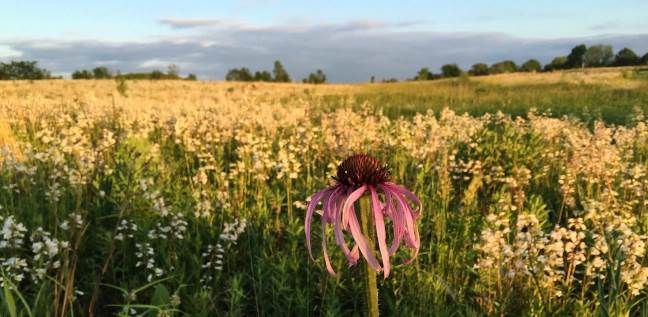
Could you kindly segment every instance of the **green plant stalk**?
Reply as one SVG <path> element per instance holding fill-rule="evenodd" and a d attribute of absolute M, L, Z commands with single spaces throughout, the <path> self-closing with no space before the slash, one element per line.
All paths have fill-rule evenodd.
<path fill-rule="evenodd" d="M 379 315 L 378 295 L 376 271 L 369 265 L 367 261 L 363 261 L 366 303 L 367 307 L 367 317 L 378 317 Z M 365 237 L 370 248 L 373 249 L 374 243 L 375 230 L 371 220 L 371 209 L 369 196 L 360 198 L 360 207 L 361 229 Z"/>

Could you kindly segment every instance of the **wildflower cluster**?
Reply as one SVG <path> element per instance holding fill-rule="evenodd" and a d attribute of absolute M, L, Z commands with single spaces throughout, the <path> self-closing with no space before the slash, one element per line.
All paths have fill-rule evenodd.
<path fill-rule="evenodd" d="M 223 270 L 224 260 L 226 250 L 237 243 L 239 237 L 245 230 L 247 223 L 246 219 L 240 220 L 236 219 L 231 223 L 226 223 L 222 232 L 218 237 L 218 241 L 215 245 L 211 244 L 208 244 L 205 251 L 201 253 L 202 267 L 200 282 L 202 289 L 212 289 L 214 280 L 217 273 Z"/>

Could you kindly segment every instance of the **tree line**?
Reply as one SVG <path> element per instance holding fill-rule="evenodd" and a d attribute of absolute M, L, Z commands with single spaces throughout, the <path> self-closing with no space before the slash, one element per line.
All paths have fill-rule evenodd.
<path fill-rule="evenodd" d="M 256 82 L 290 82 L 292 81 L 290 76 L 280 61 L 276 60 L 274 63 L 272 72 L 265 70 L 255 71 L 253 75 L 252 71 L 249 68 L 245 67 L 230 69 L 227 73 L 225 79 L 229 81 Z M 318 84 L 326 83 L 327 78 L 324 72 L 320 68 L 314 72 L 310 73 L 308 77 L 302 79 L 302 83 Z"/>
<path fill-rule="evenodd" d="M 35 80 L 48 79 L 61 78 L 59 77 L 52 77 L 49 71 L 43 68 L 39 67 L 37 61 L 10 61 L 12 62 L 4 63 L 0 62 L 0 80 Z"/>
<path fill-rule="evenodd" d="M 600 44 L 587 47 L 584 43 L 573 47 L 568 55 L 555 57 L 552 61 L 544 66 L 536 59 L 529 59 L 520 66 L 511 60 L 506 60 L 489 65 L 485 63 L 474 63 L 469 70 L 465 71 L 456 64 L 446 64 L 442 66 L 440 73 L 433 73 L 428 67 L 421 68 L 415 76 L 408 80 L 429 80 L 456 77 L 466 74 L 474 76 L 518 72 L 537 72 L 592 67 L 629 66 L 648 65 L 648 52 L 641 57 L 629 48 L 624 48 L 614 54 L 612 46 Z M 178 65 L 170 64 L 166 72 L 157 69 L 150 72 L 134 72 L 122 74 L 118 71 L 114 72 L 104 66 L 98 66 L 92 69 L 75 70 L 72 74 L 72 79 L 146 79 L 151 80 L 174 79 L 197 80 L 197 76 L 193 73 L 184 78 L 179 75 Z M 53 77 L 47 69 L 39 67 L 37 61 L 13 61 L 6 63 L 0 62 L 0 80 L 22 80 L 61 79 L 61 76 Z M 268 82 L 292 82 L 291 77 L 278 59 L 274 64 L 273 71 L 262 70 L 253 72 L 247 67 L 235 68 L 228 71 L 225 78 L 228 81 L 240 81 L 249 82 L 253 81 Z M 327 75 L 319 69 L 302 79 L 302 83 L 321 84 L 327 82 Z M 394 82 L 398 79 L 382 79 L 383 82 Z M 372 75 L 371 82 L 376 80 Z"/>
<path fill-rule="evenodd" d="M 569 55 L 555 57 L 550 63 L 543 66 L 537 59 L 529 59 L 521 65 L 517 65 L 513 60 L 506 60 L 489 65 L 484 63 L 476 63 L 466 72 L 460 68 L 457 64 L 446 64 L 441 67 L 441 73 L 432 73 L 429 68 L 425 67 L 419 70 L 415 77 L 409 80 L 431 80 L 445 78 L 457 77 L 466 73 L 473 76 L 482 76 L 496 74 L 518 72 L 538 72 L 593 67 L 629 66 L 648 65 L 648 52 L 641 57 L 632 50 L 628 48 L 624 48 L 618 51 L 616 55 L 613 53 L 613 49 L 611 45 L 606 45 L 600 44 L 587 47 L 584 43 L 573 47 Z"/>
<path fill-rule="evenodd" d="M 72 79 L 126 79 L 130 80 L 137 79 L 160 80 L 168 79 L 173 80 L 178 80 L 182 79 L 189 80 L 197 80 L 197 76 L 194 74 L 190 74 L 185 78 L 183 78 L 179 75 L 180 71 L 178 66 L 174 64 L 170 64 L 166 72 L 164 72 L 158 69 L 150 72 L 134 72 L 122 74 L 118 70 L 115 74 L 105 66 L 99 66 L 90 70 L 84 69 L 75 71 L 71 74 Z"/>
<path fill-rule="evenodd" d="M 151 80 L 174 79 L 197 80 L 196 74 L 189 74 L 183 79 L 179 74 L 179 69 L 177 65 L 171 64 L 166 72 L 158 70 L 154 70 L 150 72 L 136 72 L 123 74 L 119 71 L 114 72 L 104 66 L 99 66 L 92 69 L 87 69 L 75 70 L 71 75 L 72 79 L 147 79 Z M 0 62 L 0 80 L 31 80 L 54 79 L 62 79 L 62 76 L 52 76 L 50 71 L 39 66 L 37 61 L 11 61 L 7 63 Z"/>

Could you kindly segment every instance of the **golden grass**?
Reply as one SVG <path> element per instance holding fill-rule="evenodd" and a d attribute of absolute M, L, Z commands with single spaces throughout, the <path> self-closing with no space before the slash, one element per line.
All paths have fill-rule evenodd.
<path fill-rule="evenodd" d="M 471 79 L 480 82 L 507 86 L 518 85 L 541 84 L 555 84 L 559 83 L 582 84 L 599 84 L 617 88 L 634 89 L 641 86 L 642 82 L 623 77 L 625 72 L 633 69 L 633 67 L 615 67 L 613 68 L 597 68 L 578 70 L 561 71 L 542 73 L 513 73 L 501 74 L 479 77 L 471 77 Z"/>
<path fill-rule="evenodd" d="M 12 130 L 10 125 L 7 120 L 0 118 L 0 164 L 6 159 L 5 156 L 6 151 L 10 152 L 16 160 L 20 161 L 22 158 L 22 153 L 16 141 Z"/>

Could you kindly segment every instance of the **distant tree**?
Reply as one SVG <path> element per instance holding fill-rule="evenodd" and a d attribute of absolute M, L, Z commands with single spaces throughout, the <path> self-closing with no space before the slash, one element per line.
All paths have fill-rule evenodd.
<path fill-rule="evenodd" d="M 619 51 L 615 57 L 614 65 L 618 66 L 627 66 L 638 65 L 640 61 L 640 59 L 635 52 L 628 48 L 623 48 L 623 49 Z"/>
<path fill-rule="evenodd" d="M 477 63 L 472 65 L 469 74 L 475 76 L 482 76 L 490 74 L 490 70 L 488 65 L 484 63 Z"/>
<path fill-rule="evenodd" d="M 151 72 L 129 73 L 122 74 L 118 70 L 113 78 L 117 79 L 121 78 L 125 80 L 174 80 L 181 78 L 178 76 L 170 75 L 160 70 L 154 70 Z"/>
<path fill-rule="evenodd" d="M 648 53 L 647 53 L 645 54 L 644 54 L 640 61 L 640 64 L 643 65 L 648 65 Z"/>
<path fill-rule="evenodd" d="M 197 78 L 196 74 L 190 73 L 189 73 L 186 78 L 186 80 L 192 81 L 196 81 L 197 79 Z"/>
<path fill-rule="evenodd" d="M 292 80 L 291 79 L 288 73 L 285 69 L 282 64 L 279 60 L 278 60 L 274 62 L 274 67 L 273 71 L 274 79 L 275 82 L 289 82 Z"/>
<path fill-rule="evenodd" d="M 374 83 L 375 81 L 375 75 L 372 75 L 370 78 L 370 83 Z"/>
<path fill-rule="evenodd" d="M 442 75 L 444 77 L 458 77 L 461 75 L 462 71 L 460 67 L 456 64 L 446 64 L 441 67 Z"/>
<path fill-rule="evenodd" d="M 261 71 L 256 71 L 254 75 L 254 81 L 271 82 L 272 80 L 272 74 L 268 71 L 265 70 Z"/>
<path fill-rule="evenodd" d="M 304 84 L 305 83 L 318 84 L 322 84 L 326 82 L 326 76 L 322 70 L 318 69 L 315 73 L 310 73 L 308 77 L 308 78 L 303 79 Z"/>
<path fill-rule="evenodd" d="M 421 68 L 417 74 L 413 79 L 419 81 L 430 80 L 432 74 L 431 73 L 429 70 L 429 68 L 425 67 L 426 68 Z"/>
<path fill-rule="evenodd" d="M 174 79 L 179 78 L 179 76 L 180 70 L 178 65 L 174 64 L 170 64 L 167 68 L 167 74 L 169 78 Z"/>
<path fill-rule="evenodd" d="M 48 70 L 38 67 L 38 61 L 12 61 L 8 63 L 0 63 L 0 80 L 32 80 L 47 79 L 51 78 L 50 72 Z"/>
<path fill-rule="evenodd" d="M 159 70 L 155 70 L 150 73 L 150 79 L 155 80 L 159 80 L 164 78 L 165 77 L 163 72 Z"/>
<path fill-rule="evenodd" d="M 521 71 L 526 72 L 539 72 L 542 70 L 542 66 L 540 62 L 538 60 L 534 59 L 530 59 L 524 63 L 520 68 Z"/>
<path fill-rule="evenodd" d="M 112 75 L 108 68 L 103 66 L 98 66 L 100 67 L 95 67 L 92 71 L 93 75 L 95 79 L 108 79 L 112 78 Z"/>
<path fill-rule="evenodd" d="M 587 48 L 585 44 L 581 44 L 581 45 L 576 46 L 572 49 L 570 54 L 567 57 L 566 68 L 581 68 L 585 66 L 584 57 L 585 54 L 587 50 Z"/>
<path fill-rule="evenodd" d="M 602 45 L 601 44 L 588 47 L 584 56 L 584 60 L 585 66 L 590 67 L 598 67 L 607 66 L 611 64 L 613 60 L 614 56 L 612 46 L 608 45 Z"/>
<path fill-rule="evenodd" d="M 229 70 L 226 76 L 226 80 L 229 81 L 252 81 L 253 77 L 249 69 L 245 67 L 243 67 L 239 69 L 233 69 Z"/>
<path fill-rule="evenodd" d="M 546 64 L 544 68 L 545 71 L 551 71 L 563 69 L 566 67 L 567 60 L 567 56 L 558 56 L 560 57 L 555 57 L 550 64 Z"/>
<path fill-rule="evenodd" d="M 94 74 L 87 70 L 76 70 L 71 74 L 72 79 L 92 79 L 94 78 Z"/>
<path fill-rule="evenodd" d="M 511 60 L 507 60 L 493 64 L 490 68 L 490 73 L 493 74 L 508 73 L 515 72 L 519 69 L 518 68 L 515 62 Z"/>

